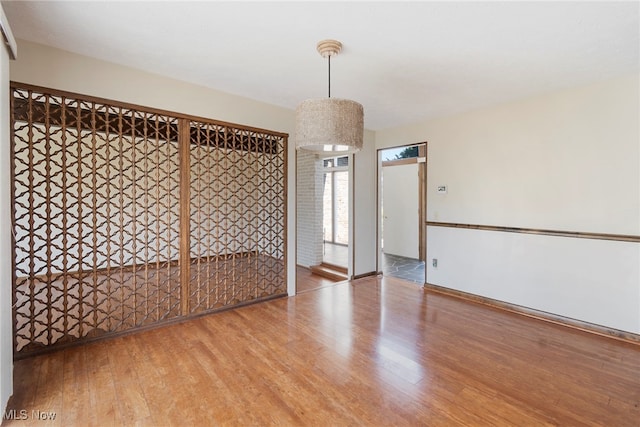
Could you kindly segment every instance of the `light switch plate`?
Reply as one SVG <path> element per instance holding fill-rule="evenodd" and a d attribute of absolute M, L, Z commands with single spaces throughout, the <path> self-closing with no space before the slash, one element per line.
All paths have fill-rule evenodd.
<path fill-rule="evenodd" d="M 437 193 L 442 194 L 446 194 L 447 192 L 447 186 L 445 185 L 439 185 L 441 186 L 437 186 Z"/>

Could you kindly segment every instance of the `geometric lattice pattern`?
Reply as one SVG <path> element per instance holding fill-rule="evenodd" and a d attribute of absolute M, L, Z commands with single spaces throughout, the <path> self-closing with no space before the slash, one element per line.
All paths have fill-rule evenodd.
<path fill-rule="evenodd" d="M 191 122 L 191 178 L 190 187 L 191 237 L 191 256 L 192 260 L 190 298 L 190 312 L 195 313 L 249 301 L 285 292 L 284 267 L 285 218 L 284 139 L 267 134 L 248 130 L 235 130 L 221 125 Z"/>
<path fill-rule="evenodd" d="M 286 137 L 217 124 L 186 120 L 149 109 L 24 86 L 12 85 L 14 266 L 13 301 L 15 355 L 20 358 L 49 348 L 111 335 L 184 316 L 285 293 L 285 187 Z M 190 233 L 181 233 L 181 205 L 190 205 Z M 181 181 L 181 171 L 187 169 L 191 180 L 187 189 Z M 181 159 L 181 144 L 189 144 L 190 159 Z M 186 122 L 189 132 L 180 132 Z"/>

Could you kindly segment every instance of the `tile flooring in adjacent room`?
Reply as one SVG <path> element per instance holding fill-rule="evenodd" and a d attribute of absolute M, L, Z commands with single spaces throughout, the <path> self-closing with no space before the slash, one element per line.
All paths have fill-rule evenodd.
<path fill-rule="evenodd" d="M 385 276 L 389 276 L 398 278 L 420 284 L 424 284 L 425 270 L 425 265 L 424 261 L 391 254 L 382 253 L 382 261 L 381 270 Z M 348 264 L 348 247 L 343 245 L 339 245 L 326 242 L 323 245 L 323 261 L 334 265 L 345 266 Z"/>
<path fill-rule="evenodd" d="M 382 267 L 383 275 L 394 277 L 421 284 L 424 284 L 425 278 L 425 263 L 421 260 L 383 253 L 382 260 Z"/>

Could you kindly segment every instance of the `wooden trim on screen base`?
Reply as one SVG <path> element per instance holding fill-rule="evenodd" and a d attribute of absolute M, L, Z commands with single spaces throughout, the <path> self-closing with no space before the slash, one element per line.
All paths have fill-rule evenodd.
<path fill-rule="evenodd" d="M 81 346 L 92 343 L 135 334 L 142 332 L 161 328 L 191 321 L 195 319 L 209 315 L 276 299 L 288 297 L 288 293 L 281 293 L 246 301 L 233 305 L 229 305 L 208 310 L 186 316 L 180 316 L 152 323 L 146 325 L 92 337 L 86 337 L 81 340 L 72 341 L 60 344 L 52 345 L 42 345 L 37 349 L 25 354 L 15 352 L 13 361 L 16 361 L 54 352 L 60 351 L 64 349 Z"/>
<path fill-rule="evenodd" d="M 432 284 L 426 282 L 423 288 L 429 291 L 482 304 L 487 306 L 555 324 L 614 339 L 640 346 L 640 335 L 625 331 L 594 324 L 550 313 L 477 295 Z"/>
<path fill-rule="evenodd" d="M 454 228 L 472 229 L 477 230 L 506 232 L 526 234 L 548 235 L 551 236 L 577 238 L 601 240 L 622 241 L 640 243 L 640 236 L 636 235 L 628 235 L 601 233 L 565 231 L 542 229 L 538 229 L 498 226 L 493 226 L 473 224 L 450 223 L 442 222 L 426 221 L 427 226 Z"/>

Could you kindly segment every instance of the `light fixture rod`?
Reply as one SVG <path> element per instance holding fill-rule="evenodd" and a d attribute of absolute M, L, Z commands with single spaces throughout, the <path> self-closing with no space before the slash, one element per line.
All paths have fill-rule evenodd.
<path fill-rule="evenodd" d="M 328 55 L 328 98 L 331 98 L 331 55 Z"/>
<path fill-rule="evenodd" d="M 328 58 L 328 97 L 331 98 L 331 56 L 339 54 L 342 48 L 342 44 L 338 41 L 329 39 L 318 42 L 317 46 L 317 50 L 323 58 Z"/>

